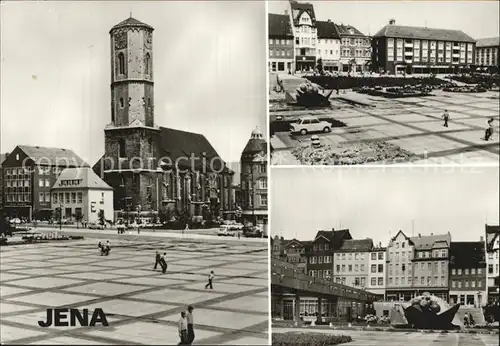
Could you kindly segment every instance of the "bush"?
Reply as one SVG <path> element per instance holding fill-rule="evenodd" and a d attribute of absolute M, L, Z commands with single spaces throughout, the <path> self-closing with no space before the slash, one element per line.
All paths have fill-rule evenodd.
<path fill-rule="evenodd" d="M 337 345 L 343 343 L 351 342 L 352 340 L 351 336 L 341 335 L 335 335 L 315 333 L 300 333 L 290 332 L 286 333 L 272 333 L 272 346 L 291 346 L 295 345 L 302 346 L 324 346 Z"/>
<path fill-rule="evenodd" d="M 448 83 L 439 79 L 427 77 L 421 78 L 410 78 L 388 77 L 350 77 L 340 76 L 336 77 L 324 76 L 312 76 L 306 78 L 310 80 L 310 81 L 317 84 L 326 89 L 348 89 L 366 87 L 377 87 L 375 86 L 393 87 L 409 85 L 439 85 Z"/>

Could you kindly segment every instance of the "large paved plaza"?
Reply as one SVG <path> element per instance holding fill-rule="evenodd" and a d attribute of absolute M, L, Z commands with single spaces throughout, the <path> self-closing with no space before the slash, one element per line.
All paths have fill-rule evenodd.
<path fill-rule="evenodd" d="M 273 328 L 273 332 L 281 333 L 290 332 L 312 332 L 342 335 L 350 335 L 353 341 L 341 345 L 352 346 L 400 346 L 404 345 L 419 346 L 499 346 L 498 335 L 482 334 L 450 333 L 435 333 L 413 332 L 390 332 L 376 331 L 372 332 L 366 331 L 342 330 L 304 330 L 281 328 Z"/>
<path fill-rule="evenodd" d="M 381 141 L 398 147 L 414 155 L 408 162 L 434 164 L 470 164 L 498 162 L 500 150 L 498 132 L 499 104 L 499 92 L 490 92 L 473 94 L 463 93 L 452 93 L 441 91 L 433 91 L 434 96 L 397 99 L 391 99 L 352 92 L 338 95 L 372 106 L 352 106 L 336 100 L 336 95 L 332 95 L 332 109 L 312 109 L 293 112 L 298 115 L 316 115 L 320 117 L 331 117 L 346 124 L 346 126 L 334 128 L 331 133 L 318 134 L 322 144 L 343 150 L 357 144 Z M 275 150 L 272 158 L 273 164 L 294 164 L 298 163 L 291 154 L 292 149 L 304 145 L 310 145 L 310 135 L 291 135 L 287 132 L 277 132 L 271 142 Z M 487 121 L 491 117 L 495 118 L 495 133 L 492 139 L 486 143 L 483 139 Z M 281 115 L 285 119 L 291 112 L 278 110 L 271 113 L 271 118 Z M 446 109 L 450 114 L 449 127 L 444 127 L 442 117 Z"/>
<path fill-rule="evenodd" d="M 68 242 L 9 246 L 1 248 L 0 276 L 1 300 L 0 308 L 2 344 L 177 344 L 179 340 L 177 326 L 180 315 L 189 303 L 194 307 L 195 339 L 194 344 L 268 344 L 268 253 L 266 243 L 219 239 L 207 240 L 141 237 L 126 238 L 102 234 L 101 240 L 97 238 Z M 84 309 L 102 308 L 108 317 L 109 327 L 39 327 L 37 321 L 45 318 L 47 307 L 70 307 Z M 153 271 L 155 250 L 167 251 L 168 272 Z M 112 243 L 112 251 L 108 257 L 99 255 L 96 243 L 109 237 Z M 204 289 L 210 269 L 215 271 L 214 290 Z"/>

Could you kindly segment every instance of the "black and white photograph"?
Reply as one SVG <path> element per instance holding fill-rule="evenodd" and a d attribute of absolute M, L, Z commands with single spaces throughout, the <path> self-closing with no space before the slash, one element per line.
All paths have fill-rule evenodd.
<path fill-rule="evenodd" d="M 268 227 L 267 160 L 268 155 L 266 66 L 266 3 L 260 1 L 180 2 L 93 1 L 11 1 L 1 3 L 1 152 L 0 344 L 156 344 L 269 345 Z"/>
<path fill-rule="evenodd" d="M 273 169 L 271 192 L 271 302 L 273 345 L 290 345 L 295 344 L 376 346 L 425 345 L 498 345 L 499 273 L 499 167 L 462 167 L 440 168 L 412 167 L 367 169 L 339 167 L 331 170 L 286 168 Z"/>
<path fill-rule="evenodd" d="M 289 165 L 427 164 L 434 165 L 498 163 L 499 157 L 499 30 L 499 2 L 493 1 L 270 1 L 268 8 L 268 43 L 269 109 L 271 165 Z"/>

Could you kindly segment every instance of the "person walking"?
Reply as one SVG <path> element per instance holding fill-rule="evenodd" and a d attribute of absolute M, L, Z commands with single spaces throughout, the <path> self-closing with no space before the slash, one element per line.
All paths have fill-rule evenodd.
<path fill-rule="evenodd" d="M 469 321 L 468 314 L 467 311 L 464 315 L 464 326 L 467 327 L 469 326 Z"/>
<path fill-rule="evenodd" d="M 192 344 L 195 338 L 194 327 L 193 310 L 194 310 L 192 306 L 190 304 L 187 309 L 186 320 L 187 318 L 187 342 L 190 346 Z"/>
<path fill-rule="evenodd" d="M 488 141 L 492 136 L 494 132 L 493 124 L 494 120 L 494 118 L 490 118 L 487 122 L 488 126 L 486 130 L 485 131 L 485 141 Z"/>
<path fill-rule="evenodd" d="M 214 271 L 212 270 L 209 275 L 208 279 L 208 283 L 205 285 L 205 289 L 209 288 L 210 286 L 210 289 L 213 289 L 213 283 L 214 275 Z"/>
<path fill-rule="evenodd" d="M 446 127 L 448 127 L 449 115 L 448 111 L 446 109 L 445 112 L 442 117 L 443 117 L 444 121 L 444 122 L 443 126 Z"/>
<path fill-rule="evenodd" d="M 156 270 L 158 265 L 158 264 L 162 265 L 160 264 L 161 256 L 159 252 L 160 251 L 156 251 L 155 260 L 155 264 L 153 270 Z"/>
<path fill-rule="evenodd" d="M 178 323 L 178 332 L 179 330 L 180 343 L 177 345 L 189 344 L 188 341 L 188 332 L 187 327 L 186 312 L 182 311 L 184 312 L 181 312 L 181 317 Z"/>
<path fill-rule="evenodd" d="M 162 273 L 165 274 L 168 266 L 166 260 L 166 252 L 164 252 L 160 259 L 160 264 L 162 268 Z"/>

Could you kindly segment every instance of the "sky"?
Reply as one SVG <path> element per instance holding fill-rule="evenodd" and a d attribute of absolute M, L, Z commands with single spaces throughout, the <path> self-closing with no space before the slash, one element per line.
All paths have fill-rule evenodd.
<path fill-rule="evenodd" d="M 104 126 L 111 122 L 110 99 L 110 28 L 130 16 L 154 27 L 153 38 L 153 64 L 155 88 L 155 122 L 160 126 L 200 133 L 205 135 L 226 162 L 239 161 L 241 153 L 254 128 L 258 125 L 266 136 L 267 127 L 266 112 L 266 24 L 265 3 L 256 1 L 164 2 L 101 1 L 79 2 L 45 2 L 1 2 L 1 103 L 0 152 L 11 152 L 18 144 L 70 148 L 92 165 L 104 152 Z"/>
<path fill-rule="evenodd" d="M 352 25 L 365 34 L 373 35 L 384 26 L 393 18 L 398 25 L 461 30 L 475 39 L 499 36 L 499 21 L 500 1 L 399 1 L 309 1 L 314 7 L 316 19 L 325 21 L 331 18 L 332 22 Z M 283 13 L 289 6 L 288 1 L 270 1 L 268 7 L 270 13 Z"/>
<path fill-rule="evenodd" d="M 348 228 L 354 239 L 372 238 L 376 244 L 387 245 L 391 237 L 401 230 L 408 236 L 417 235 L 441 234 L 450 232 L 453 241 L 479 241 L 480 236 L 484 236 L 485 223 L 499 225 L 499 167 L 465 167 L 426 167 L 388 168 L 330 167 L 276 168 L 272 170 L 271 193 L 271 234 L 285 237 L 286 239 L 313 240 L 317 231 L 321 229 L 326 230 Z"/>

